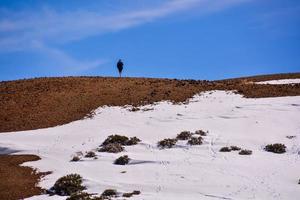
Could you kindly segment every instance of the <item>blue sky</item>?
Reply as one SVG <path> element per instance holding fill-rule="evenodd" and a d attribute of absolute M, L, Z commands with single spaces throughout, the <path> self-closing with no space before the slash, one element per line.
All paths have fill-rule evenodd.
<path fill-rule="evenodd" d="M 37 77 L 52 76 L 71 76 L 84 75 L 107 76 L 117 76 L 116 63 L 118 59 L 122 58 L 125 64 L 124 75 L 138 77 L 161 77 L 172 78 L 215 79 L 272 73 L 300 72 L 300 1 L 292 0 L 147 0 L 19 0 L 0 0 L 0 80 L 8 80 Z"/>

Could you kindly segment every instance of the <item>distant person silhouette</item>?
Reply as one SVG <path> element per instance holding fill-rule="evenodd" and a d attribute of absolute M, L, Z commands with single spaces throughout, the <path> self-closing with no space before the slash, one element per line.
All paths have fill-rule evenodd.
<path fill-rule="evenodd" d="M 123 64 L 124 65 L 121 59 L 119 59 L 117 65 L 117 66 L 119 73 L 120 78 L 122 73 L 123 68 Z"/>

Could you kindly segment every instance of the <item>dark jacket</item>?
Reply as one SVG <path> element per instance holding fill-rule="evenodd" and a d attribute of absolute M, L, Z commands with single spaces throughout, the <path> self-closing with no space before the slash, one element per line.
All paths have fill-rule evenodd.
<path fill-rule="evenodd" d="M 117 64 L 117 69 L 118 67 L 119 72 L 122 72 L 123 68 L 123 64 L 124 65 L 122 61 L 120 59 Z"/>

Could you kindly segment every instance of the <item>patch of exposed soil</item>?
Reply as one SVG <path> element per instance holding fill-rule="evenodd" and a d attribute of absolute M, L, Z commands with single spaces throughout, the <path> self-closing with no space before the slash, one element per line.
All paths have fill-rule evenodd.
<path fill-rule="evenodd" d="M 169 100 L 175 102 L 183 102 L 197 93 L 210 90 L 236 90 L 246 97 L 251 98 L 285 96 L 291 96 L 300 95 L 300 84 L 290 85 L 271 85 L 253 84 L 253 81 L 262 81 L 275 79 L 300 78 L 300 72 L 293 74 L 284 74 L 270 75 L 215 81 L 207 81 L 164 79 L 136 78 L 116 78 L 94 77 L 74 77 L 52 78 L 40 78 L 14 81 L 0 82 L 0 132 L 4 132 L 28 130 L 51 127 L 68 123 L 89 116 L 92 111 L 100 106 L 106 105 L 119 106 L 130 104 L 135 106 L 148 104 L 164 100 Z"/>
<path fill-rule="evenodd" d="M 0 199 L 6 200 L 10 200 L 23 199 L 31 196 L 36 195 L 43 193 L 43 190 L 39 187 L 37 185 L 42 176 L 43 176 L 49 173 L 38 173 L 33 169 L 29 167 L 20 166 L 23 162 L 34 161 L 41 159 L 37 156 L 33 155 L 0 155 Z"/>

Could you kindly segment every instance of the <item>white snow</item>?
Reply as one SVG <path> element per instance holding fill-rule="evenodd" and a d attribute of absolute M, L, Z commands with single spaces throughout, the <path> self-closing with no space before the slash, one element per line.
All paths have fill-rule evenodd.
<path fill-rule="evenodd" d="M 51 175 L 45 177 L 40 183 L 41 187 L 50 188 L 59 177 L 71 173 L 79 173 L 83 178 L 88 192 L 101 194 L 105 189 L 112 188 L 122 192 L 130 192 L 138 189 L 142 193 L 129 199 L 162 200 L 186 199 L 190 200 L 209 199 L 277 199 L 300 200 L 300 186 L 298 182 L 300 174 L 300 96 L 271 98 L 247 99 L 230 92 L 214 91 L 195 96 L 188 104 L 173 105 L 167 102 L 162 102 L 148 107 L 155 109 L 150 111 L 129 112 L 128 108 L 116 107 L 103 107 L 96 110 L 97 115 L 92 119 L 86 119 L 77 121 L 61 126 L 45 129 L 0 134 L 0 146 L 23 151 L 17 154 L 35 154 L 41 157 L 40 161 L 24 163 L 28 166 L 37 167 L 40 171 L 54 171 Z M 110 134 L 119 134 L 129 136 L 136 136 L 142 140 L 140 144 L 133 146 L 125 146 L 126 152 L 115 154 L 97 152 L 98 160 L 84 158 L 78 162 L 70 162 L 72 155 L 79 151 L 85 152 L 97 148 Z M 156 147 L 156 143 L 161 139 L 174 137 L 183 130 L 194 131 L 199 129 L 208 130 L 209 134 L 205 138 L 204 144 L 199 146 L 188 146 L 185 141 L 180 141 L 175 148 L 161 150 Z M 221 153 L 218 149 L 228 145 L 236 145 L 253 151 L 253 155 L 243 156 L 235 152 Z M 284 143 L 287 147 L 287 152 L 283 154 L 273 154 L 263 150 L 265 144 L 278 143 Z M 124 166 L 114 165 L 113 161 L 118 157 L 126 154 L 133 159 L 132 163 Z M 34 200 L 49 199 L 67 199 L 65 197 L 41 195 L 29 198 Z M 285 137 L 290 135 L 297 136 L 291 140 Z"/>
<path fill-rule="evenodd" d="M 286 79 L 272 80 L 268 81 L 256 82 L 256 84 L 271 84 L 275 85 L 280 84 L 298 84 L 300 83 L 300 79 L 299 78 L 297 79 Z"/>

